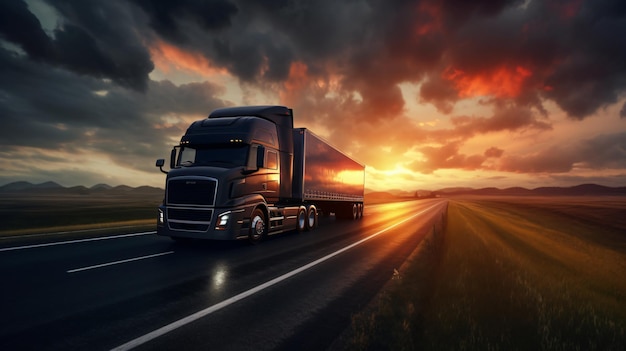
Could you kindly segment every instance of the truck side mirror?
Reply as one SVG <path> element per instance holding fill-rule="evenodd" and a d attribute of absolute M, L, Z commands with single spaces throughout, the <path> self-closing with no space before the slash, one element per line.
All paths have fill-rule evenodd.
<path fill-rule="evenodd" d="M 257 171 L 263 167 L 264 161 L 265 148 L 260 145 L 251 145 L 247 164 L 244 170 L 244 174 L 248 174 L 253 173 Z"/>
<path fill-rule="evenodd" d="M 266 152 L 265 151 L 265 147 L 261 145 L 259 145 L 257 149 L 256 168 L 259 169 L 264 167 L 265 165 L 265 156 Z"/>
<path fill-rule="evenodd" d="M 164 166 L 165 162 L 165 160 L 163 159 L 157 159 L 156 162 L 156 167 L 159 167 L 160 171 L 166 174 L 169 172 L 165 171 L 164 171 L 162 167 Z"/>

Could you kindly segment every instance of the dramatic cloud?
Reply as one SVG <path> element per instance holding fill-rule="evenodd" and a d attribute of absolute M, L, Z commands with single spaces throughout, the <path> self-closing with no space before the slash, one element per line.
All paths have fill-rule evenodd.
<path fill-rule="evenodd" d="M 473 170 L 480 168 L 486 157 L 482 155 L 475 155 L 467 156 L 459 153 L 459 143 L 453 142 L 452 143 L 438 147 L 422 147 L 419 150 L 426 159 L 423 161 L 415 161 L 408 167 L 422 173 L 431 173 L 438 169 L 456 169 Z"/>
<path fill-rule="evenodd" d="M 144 91 L 146 87 L 149 74 L 154 67 L 149 54 L 134 28 L 136 19 L 128 8 L 115 1 L 106 2 L 84 1 L 56 0 L 52 4 L 61 16 L 62 20 L 50 37 L 41 27 L 40 22 L 29 10 L 24 2 L 18 1 L 7 1 L 0 3 L 0 36 L 19 46 L 34 60 L 65 68 L 77 73 L 95 77 L 111 79 L 121 85 Z"/>
<path fill-rule="evenodd" d="M 561 149 L 557 147 L 551 147 L 545 150 L 527 155 L 512 155 L 503 157 L 501 161 L 500 170 L 504 170 L 509 172 L 530 173 L 563 173 L 572 170 L 576 157 L 573 153 Z"/>
<path fill-rule="evenodd" d="M 486 133 L 507 130 L 514 131 L 522 129 L 528 129 L 547 130 L 551 129 L 551 125 L 543 121 L 538 120 L 531 110 L 525 108 L 515 107 L 496 107 L 494 116 L 488 117 L 478 117 L 460 116 L 451 118 L 451 122 L 459 131 L 468 136 L 472 136 L 478 133 Z"/>
<path fill-rule="evenodd" d="M 49 151 L 80 152 L 91 150 L 119 166 L 145 172 L 182 133 L 189 122 L 207 115 L 213 108 L 244 103 L 284 104 L 295 109 L 296 125 L 309 126 L 353 156 L 378 170 L 406 169 L 423 174 L 434 174 L 439 170 L 494 171 L 515 173 L 572 172 L 582 168 L 624 171 L 622 138 L 626 113 L 626 2 L 615 0 L 477 0 L 396 0 L 314 1 L 190 0 L 174 1 L 17 0 L 0 2 L 0 112 L 4 126 L 0 131 L 1 143 L 5 150 L 39 150 L 41 157 L 50 157 Z M 558 134 L 566 123 L 586 123 L 592 119 L 608 125 L 576 144 L 561 137 L 535 148 L 478 141 L 503 135 L 533 135 L 543 140 Z M 424 121 L 439 121 L 435 126 Z"/>
<path fill-rule="evenodd" d="M 105 81 L 77 76 L 60 69 L 23 60 L 14 54 L 0 48 L 0 89 L 3 101 L 12 102 L 0 104 L 0 113 L 3 117 L 4 127 L 0 129 L 0 144 L 3 148 L 34 147 L 45 149 L 61 149 L 72 153 L 79 149 L 89 149 L 96 152 L 108 154 L 116 162 L 139 169 L 148 170 L 151 165 L 145 159 L 152 159 L 171 145 L 170 135 L 181 135 L 190 122 L 208 114 L 213 109 L 226 106 L 226 102 L 213 97 L 223 92 L 223 88 L 210 83 L 193 83 L 177 86 L 168 81 L 150 82 L 145 93 L 130 91 Z"/>

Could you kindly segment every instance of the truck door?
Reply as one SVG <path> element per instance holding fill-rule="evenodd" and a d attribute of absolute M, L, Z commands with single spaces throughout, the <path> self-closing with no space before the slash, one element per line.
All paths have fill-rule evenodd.
<path fill-rule="evenodd" d="M 266 184 L 265 188 L 266 192 L 265 195 L 267 200 L 271 202 L 277 201 L 279 197 L 280 185 L 280 179 L 279 158 L 277 150 L 269 149 L 266 149 L 265 162 L 265 167 L 267 171 L 266 176 Z"/>

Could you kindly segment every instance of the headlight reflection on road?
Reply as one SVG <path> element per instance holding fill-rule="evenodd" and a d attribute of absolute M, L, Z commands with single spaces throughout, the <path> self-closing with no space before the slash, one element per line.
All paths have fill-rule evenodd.
<path fill-rule="evenodd" d="M 216 291 L 217 291 L 221 290 L 225 283 L 228 276 L 228 271 L 226 268 L 226 266 L 220 263 L 215 268 L 212 274 L 211 285 L 211 290 Z"/>

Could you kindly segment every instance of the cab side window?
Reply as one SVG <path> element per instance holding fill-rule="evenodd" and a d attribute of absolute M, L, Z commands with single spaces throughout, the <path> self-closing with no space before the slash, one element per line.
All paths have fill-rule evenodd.
<path fill-rule="evenodd" d="M 267 150 L 266 163 L 266 168 L 271 169 L 278 169 L 278 155 L 276 151 L 271 150 Z"/>

